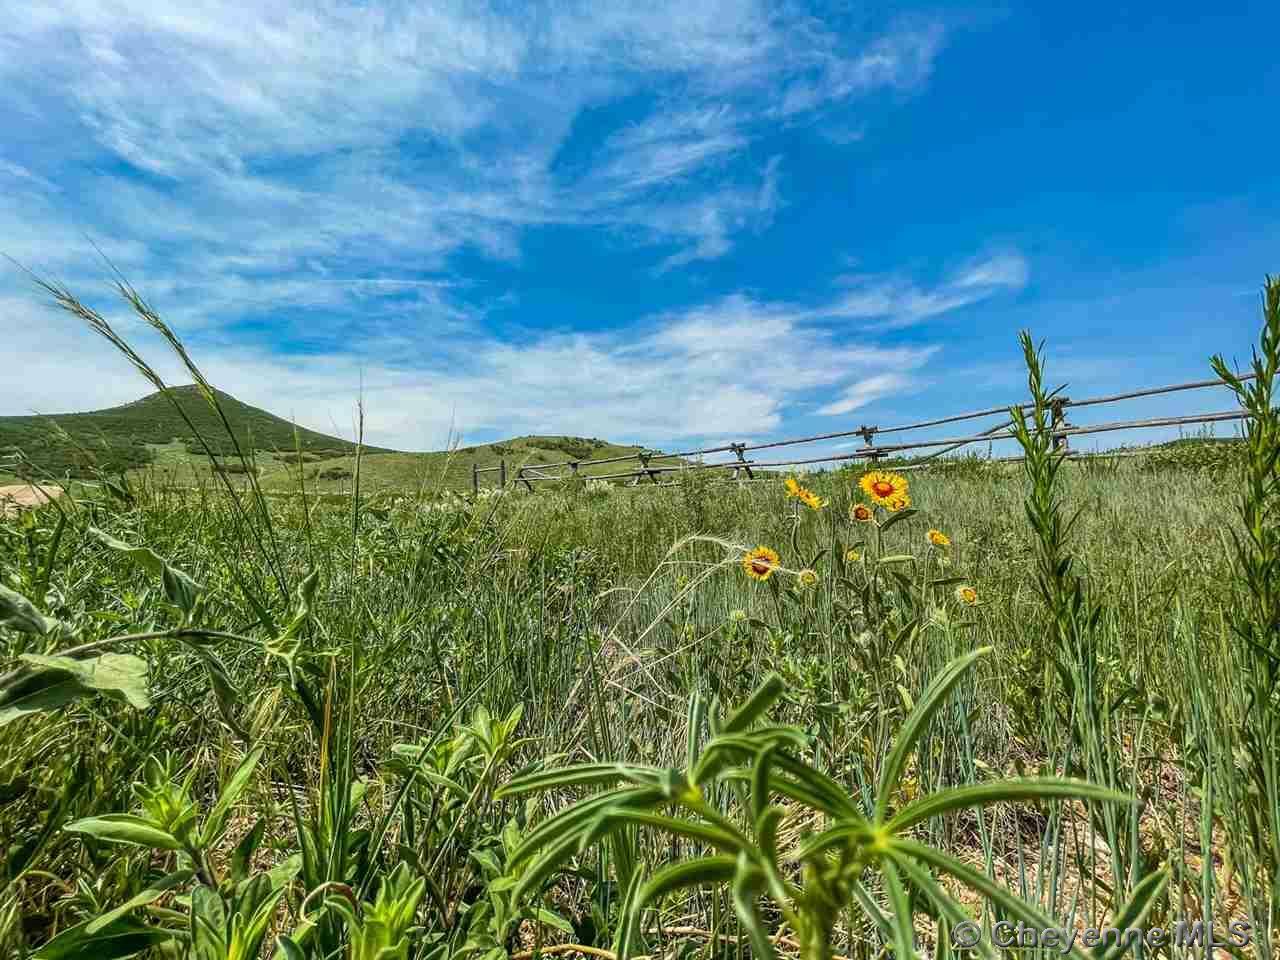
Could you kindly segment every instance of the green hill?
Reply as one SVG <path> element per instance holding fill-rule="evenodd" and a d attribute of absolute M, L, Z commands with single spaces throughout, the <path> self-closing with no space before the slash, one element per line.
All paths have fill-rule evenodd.
<path fill-rule="evenodd" d="M 518 467 L 523 466 L 536 471 L 539 467 L 579 459 L 604 459 L 635 454 L 645 448 L 612 444 L 602 440 L 563 436 L 528 436 L 489 444 L 459 448 L 451 451 L 423 453 L 365 452 L 361 463 L 361 486 L 366 489 L 450 489 L 462 491 L 471 489 L 473 465 L 482 468 L 496 467 L 504 460 L 508 468 L 508 485 L 514 484 Z M 315 464 L 303 463 L 303 476 L 309 489 L 334 490 L 350 487 L 355 457 L 347 455 Z M 296 466 L 281 463 L 277 468 L 263 474 L 263 487 L 280 490 L 296 488 L 299 479 Z M 589 477 L 635 469 L 634 462 L 582 467 L 581 475 Z M 498 486 L 498 472 L 480 473 L 481 487 Z M 550 474 L 566 474 L 564 468 L 545 471 Z M 663 465 L 673 465 L 675 461 L 663 460 Z"/>
<path fill-rule="evenodd" d="M 0 417 L 0 462 L 7 462 L 20 452 L 38 475 L 92 476 L 96 469 L 114 473 L 155 463 L 209 462 L 195 436 L 167 396 L 158 392 L 121 406 L 81 413 Z M 344 455 L 355 450 L 354 443 L 294 425 L 286 420 L 218 391 L 216 397 L 243 450 L 252 449 L 260 456 L 295 451 L 295 434 L 304 458 L 320 459 Z M 168 392 L 218 455 L 228 454 L 233 446 L 221 419 L 194 385 L 173 388 Z M 378 452 L 390 452 L 376 448 L 365 448 Z"/>
<path fill-rule="evenodd" d="M 188 484 L 210 476 L 212 466 L 204 450 L 167 397 L 156 393 L 122 406 L 81 413 L 0 417 L 0 481 L 7 477 L 91 477 L 102 471 L 110 474 L 151 472 L 162 482 Z M 533 468 L 573 460 L 599 459 L 634 454 L 643 448 L 612 444 L 600 439 L 563 436 L 531 436 L 434 453 L 405 453 L 365 445 L 362 462 L 362 485 L 369 489 L 445 488 L 470 490 L 473 466 L 484 468 L 507 462 L 509 483 L 514 483 L 518 466 Z M 294 489 L 302 478 L 310 489 L 335 490 L 349 487 L 354 468 L 355 443 L 304 428 L 219 391 L 216 396 L 243 449 L 253 449 L 263 487 L 275 490 Z M 220 458 L 230 456 L 231 444 L 220 419 L 194 386 L 172 388 L 170 393 Z M 583 476 L 596 476 L 635 468 L 635 462 L 582 468 Z M 481 474 L 481 485 L 497 486 L 498 473 Z M 12 467 L 18 452 L 32 466 Z M 224 460 L 230 473 L 239 472 L 238 461 Z"/>

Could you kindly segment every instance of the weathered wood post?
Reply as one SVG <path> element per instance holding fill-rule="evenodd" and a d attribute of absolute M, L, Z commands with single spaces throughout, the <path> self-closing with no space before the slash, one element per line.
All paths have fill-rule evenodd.
<path fill-rule="evenodd" d="M 873 465 L 878 462 L 882 454 L 878 451 L 871 449 L 873 446 L 873 436 L 878 431 L 878 426 L 869 426 L 864 424 L 859 427 L 857 433 L 861 435 L 864 441 L 864 450 L 870 450 L 868 457 Z"/>
<path fill-rule="evenodd" d="M 731 443 L 730 448 L 736 456 L 739 466 L 735 465 L 731 479 L 738 479 L 741 471 L 745 471 L 747 479 L 754 479 L 750 466 L 746 463 L 744 455 L 745 448 L 745 444 L 741 443 Z"/>
<path fill-rule="evenodd" d="M 500 458 L 499 469 L 499 477 L 500 481 L 499 485 L 501 489 L 505 490 L 507 479 L 507 470 L 505 460 L 505 458 Z"/>
<path fill-rule="evenodd" d="M 479 472 L 478 463 L 473 461 L 472 472 L 473 495 L 478 495 L 479 487 L 479 481 L 478 476 Z"/>
<path fill-rule="evenodd" d="M 1068 437 L 1058 432 L 1069 425 L 1066 421 L 1064 409 L 1070 402 L 1068 397 L 1059 397 L 1051 400 L 1051 414 L 1052 418 L 1051 425 L 1052 449 L 1056 452 L 1061 450 L 1065 453 L 1068 449 Z"/>

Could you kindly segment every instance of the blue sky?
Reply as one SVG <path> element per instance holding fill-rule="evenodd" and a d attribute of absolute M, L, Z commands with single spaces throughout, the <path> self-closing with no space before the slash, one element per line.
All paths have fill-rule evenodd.
<path fill-rule="evenodd" d="M 1047 341 L 1048 378 L 1078 397 L 1205 376 L 1212 351 L 1245 360 L 1257 332 L 1262 275 L 1280 270 L 1280 130 L 1273 120 L 1280 95 L 1276 4 L 805 5 L 728 0 L 493 4 L 56 2 L 0 3 L 0 251 L 72 288 L 113 317 L 179 382 L 173 363 L 112 302 L 95 242 L 181 333 L 214 382 L 239 397 L 319 429 L 349 433 L 356 395 L 364 390 L 371 441 L 413 450 L 528 433 L 568 433 L 666 446 L 790 436 L 919 419 L 1020 400 L 1024 383 L 1015 334 L 1025 326 Z M 147 385 L 87 333 L 51 309 L 17 270 L 0 270 L 0 310 L 14 355 L 0 376 L 0 415 L 102 407 L 138 397 Z M 1079 413 L 1078 422 L 1230 407 L 1226 395 L 1208 392 Z"/>

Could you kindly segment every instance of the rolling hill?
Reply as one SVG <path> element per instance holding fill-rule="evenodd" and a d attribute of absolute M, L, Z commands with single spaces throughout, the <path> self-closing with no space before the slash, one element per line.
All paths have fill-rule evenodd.
<path fill-rule="evenodd" d="M 83 413 L 0 417 L 0 478 L 89 478 L 99 475 L 149 471 L 175 483 L 188 483 L 211 474 L 210 461 L 185 422 L 165 395 L 154 393 L 129 404 Z M 425 484 L 462 490 L 471 488 L 473 466 L 492 467 L 504 459 L 510 467 L 529 466 L 634 454 L 642 448 L 616 445 L 599 439 L 558 436 L 530 436 L 432 453 L 405 453 L 365 445 L 362 456 L 362 484 L 370 489 L 407 488 Z M 299 466 L 309 488 L 331 491 L 349 485 L 354 466 L 355 443 L 307 429 L 219 391 L 216 395 L 243 449 L 252 447 L 264 488 L 282 490 L 297 487 Z M 169 391 L 218 456 L 229 455 L 231 444 L 219 417 L 193 385 Z M 583 469 L 587 476 L 627 469 L 626 464 Z M 30 466 L 15 468 L 13 464 L 18 451 Z M 487 485 L 496 485 L 496 473 L 483 478 Z"/>
<path fill-rule="evenodd" d="M 0 417 L 0 459 L 10 459 L 19 451 L 37 473 L 56 476 L 93 476 L 97 470 L 115 473 L 156 463 L 172 463 L 194 458 L 209 462 L 192 431 L 169 398 L 158 392 L 121 406 L 81 413 Z M 354 443 L 301 427 L 219 391 L 216 395 L 242 449 L 253 449 L 260 456 L 301 449 L 305 456 L 318 459 L 343 455 L 355 451 Z M 218 415 L 193 385 L 171 388 L 169 394 L 217 454 L 227 454 L 233 445 Z M 390 452 L 367 447 L 372 452 Z"/>

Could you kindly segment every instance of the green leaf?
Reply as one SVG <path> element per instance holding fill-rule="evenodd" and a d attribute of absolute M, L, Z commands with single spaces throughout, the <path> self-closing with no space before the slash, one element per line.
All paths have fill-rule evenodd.
<path fill-rule="evenodd" d="M 954 877 L 975 891 L 982 894 L 1004 912 L 1038 929 L 1052 929 L 1060 926 L 1054 920 L 1034 907 L 1011 894 L 1008 890 L 949 855 L 933 848 L 901 837 L 890 840 L 891 849 L 928 864 Z M 1078 945 L 1070 945 L 1070 953 L 1079 960 L 1095 960 Z"/>
<path fill-rule="evenodd" d="M 147 692 L 147 663 L 139 657 L 129 654 L 107 653 L 98 657 L 83 659 L 75 659 L 64 656 L 46 656 L 31 654 L 22 654 L 19 659 L 32 665 L 54 670 L 60 670 L 73 676 L 87 689 L 104 693 L 123 700 L 138 709 L 146 709 L 150 704 Z"/>
<path fill-rule="evenodd" d="M 735 856 L 719 855 L 678 862 L 656 872 L 641 888 L 632 905 L 632 910 L 637 914 L 652 901 L 675 891 L 693 886 L 710 886 L 731 881 L 736 871 L 737 860 Z"/>
<path fill-rule="evenodd" d="M 895 946 L 894 955 L 896 960 L 915 957 L 913 915 L 909 900 L 892 858 L 885 858 L 880 863 L 880 869 L 889 898 Z"/>
<path fill-rule="evenodd" d="M 134 909 L 151 903 L 160 898 L 165 892 L 190 880 L 194 874 L 192 870 L 185 869 L 170 873 L 109 912 L 105 913 L 90 921 L 85 928 L 86 934 L 95 935 Z"/>
<path fill-rule="evenodd" d="M 915 515 L 918 512 L 914 509 L 909 508 L 892 514 L 879 526 L 882 533 L 890 529 L 895 525 Z"/>
<path fill-rule="evenodd" d="M 172 834 L 139 817 L 128 814 L 109 814 L 104 816 L 81 819 L 65 826 L 64 831 L 83 833 L 104 841 L 129 844 L 158 849 L 181 850 L 182 845 Z"/>
<path fill-rule="evenodd" d="M 82 660 L 64 656 L 46 656 L 23 653 L 19 658 L 28 665 L 18 669 L 16 676 L 0 688 L 0 726 L 27 714 L 57 709 L 79 698 L 100 692 L 116 699 L 122 699 L 139 709 L 149 706 L 146 683 L 146 662 L 137 657 L 124 654 L 107 654 Z"/>
<path fill-rule="evenodd" d="M 231 858 L 229 874 L 233 881 L 242 882 L 248 878 L 253 855 L 260 844 L 265 832 L 268 820 L 264 817 L 257 820 L 252 828 L 241 838 L 236 847 Z"/>
<path fill-rule="evenodd" d="M 645 811 L 618 809 L 609 809 L 600 814 L 589 835 L 595 838 L 622 825 L 647 826 L 703 843 L 721 850 L 737 852 L 747 844 L 745 838 L 726 829 L 700 821 L 683 819 Z"/>
<path fill-rule="evenodd" d="M 123 553 L 145 570 L 160 578 L 167 600 L 189 614 L 193 608 L 197 597 L 205 588 L 185 573 L 167 562 L 148 547 L 134 546 L 115 538 L 92 525 L 86 532 L 110 549 Z"/>
<path fill-rule="evenodd" d="M 113 960 L 132 956 L 145 950 L 173 939 L 172 931 L 144 925 L 131 919 L 124 918 L 115 921 L 92 935 L 86 932 L 91 920 L 66 929 L 38 949 L 32 956 L 32 960 Z"/>
<path fill-rule="evenodd" d="M 749 858 L 745 850 L 737 857 L 733 880 L 731 884 L 731 897 L 734 909 L 740 923 L 745 928 L 752 943 L 752 956 L 761 960 L 775 960 L 776 951 L 765 930 L 758 908 L 759 895 L 765 884 L 764 874 Z"/>
<path fill-rule="evenodd" d="M 264 747 L 259 747 L 248 754 L 232 775 L 205 821 L 200 836 L 201 847 L 213 846 L 220 838 L 225 827 L 226 820 L 233 805 L 249 784 L 255 769 L 264 751 Z"/>
<path fill-rule="evenodd" d="M 574 786 L 612 784 L 624 779 L 643 785 L 658 783 L 667 771 L 659 767 L 630 765 L 618 763 L 595 763 L 548 769 L 513 778 L 501 787 L 495 794 L 497 800 L 530 792 Z"/>
<path fill-rule="evenodd" d="M 6 627 L 24 633 L 42 636 L 50 632 L 51 625 L 57 622 L 44 617 L 26 597 L 0 584 L 0 627 Z"/>
<path fill-rule="evenodd" d="M 662 791 L 654 788 L 633 788 L 606 792 L 585 799 L 568 807 L 544 821 L 526 835 L 519 844 L 508 856 L 508 865 L 517 865 L 531 857 L 536 851 L 569 835 L 576 835 L 587 829 L 603 809 L 616 805 L 620 807 L 642 807 L 660 803 L 663 799 Z"/>
<path fill-rule="evenodd" d="M 287 935 L 281 934 L 276 936 L 277 958 L 281 960 L 306 960 L 306 954 L 297 942 Z"/>
<path fill-rule="evenodd" d="M 722 732 L 728 734 L 744 732 L 781 697 L 785 689 L 785 683 L 778 673 L 770 673 L 762 682 L 747 700 L 733 712 L 721 727 Z"/>
<path fill-rule="evenodd" d="M 1169 874 L 1161 869 L 1150 874 L 1141 881 L 1134 890 L 1128 903 L 1119 914 L 1113 924 L 1117 929 L 1124 930 L 1140 927 L 1153 904 L 1168 882 Z M 1112 960 L 1127 951 L 1128 947 L 1123 938 L 1119 938 L 1108 945 L 1105 940 L 1093 948 L 1093 956 L 1099 960 Z"/>
<path fill-rule="evenodd" d="M 575 933 L 574 927 L 568 920 L 551 910 L 540 906 L 536 911 L 536 917 L 539 922 L 555 928 L 564 933 L 571 935 Z"/>
<path fill-rule="evenodd" d="M 1008 801 L 1069 798 L 1131 804 L 1135 802 L 1131 797 L 1084 781 L 1064 778 L 1027 778 L 970 785 L 937 791 L 910 804 L 888 822 L 886 829 L 894 833 L 900 833 L 917 823 L 954 810 Z"/>
<path fill-rule="evenodd" d="M 927 729 L 928 724 L 947 696 L 963 675 L 979 659 L 993 648 L 984 647 L 949 662 L 927 687 L 916 707 L 904 721 L 883 769 L 875 807 L 875 819 L 883 822 L 888 808 L 888 803 L 912 749 Z"/>

